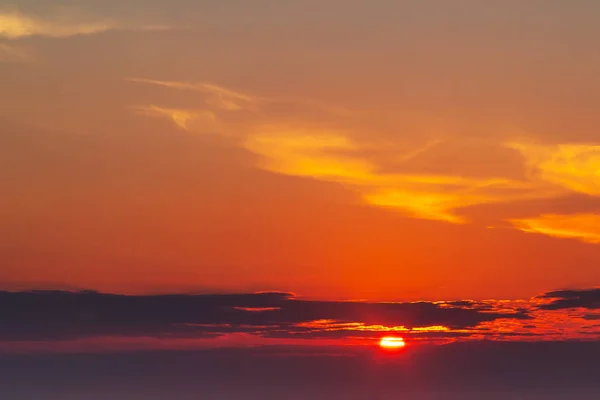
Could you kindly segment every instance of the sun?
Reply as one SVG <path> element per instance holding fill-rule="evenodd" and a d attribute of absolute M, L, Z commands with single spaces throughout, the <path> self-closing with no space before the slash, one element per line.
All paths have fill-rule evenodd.
<path fill-rule="evenodd" d="M 405 347 L 406 344 L 403 338 L 399 337 L 383 337 L 380 341 L 380 347 L 384 349 L 399 349 Z"/>

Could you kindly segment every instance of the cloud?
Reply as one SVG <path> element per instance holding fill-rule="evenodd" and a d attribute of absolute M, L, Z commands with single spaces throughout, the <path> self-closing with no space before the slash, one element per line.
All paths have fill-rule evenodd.
<path fill-rule="evenodd" d="M 520 152 L 526 161 L 531 179 L 542 180 L 562 187 L 566 190 L 600 197 L 600 146 L 589 144 L 561 144 L 552 146 L 535 144 L 530 142 L 513 142 L 506 145 Z"/>
<path fill-rule="evenodd" d="M 211 83 L 196 83 L 158 80 L 141 78 L 127 78 L 128 81 L 147 84 L 174 89 L 200 92 L 208 96 L 208 103 L 220 109 L 228 111 L 237 111 L 245 109 L 252 109 L 254 104 L 262 100 L 253 96 L 222 87 Z"/>
<path fill-rule="evenodd" d="M 385 141 L 358 133 L 354 127 L 352 114 L 335 113 L 335 107 L 316 105 L 310 102 L 255 96 L 206 82 L 189 82 L 135 78 L 129 78 L 131 82 L 200 93 L 204 102 L 203 107 L 196 111 L 149 105 L 148 114 L 170 118 L 175 124 L 188 130 L 206 130 L 208 115 L 212 124 L 219 125 L 219 133 L 242 148 L 258 156 L 257 167 L 278 174 L 315 179 L 342 185 L 354 192 L 366 204 L 399 212 L 411 218 L 427 219 L 459 224 L 469 222 L 467 208 L 484 205 L 495 205 L 558 198 L 579 187 L 581 193 L 594 194 L 596 149 L 589 146 L 565 146 L 556 148 L 533 145 L 526 142 L 486 143 L 466 147 L 459 143 L 443 147 L 444 140 L 430 138 L 415 146 L 403 145 L 397 141 Z M 491 168 L 491 173 L 465 174 L 465 168 L 447 168 L 448 163 L 461 163 L 460 154 L 476 151 L 480 146 L 498 157 L 496 162 L 508 160 L 520 169 L 522 161 L 510 149 L 517 150 L 525 159 L 528 171 L 527 177 L 498 176 L 498 169 Z M 273 112 L 277 105 L 301 103 L 314 105 L 313 112 L 326 110 L 327 116 L 320 121 L 302 118 L 297 115 Z M 423 167 L 423 160 L 429 166 L 441 153 L 443 162 L 435 164 L 438 171 Z M 485 157 L 473 156 L 465 163 L 478 162 L 485 166 Z M 519 229 L 527 228 L 528 220 L 513 223 Z M 192 127 L 190 122 L 196 119 L 202 119 L 206 122 Z M 569 164 L 562 175 L 558 173 L 565 162 Z"/>
<path fill-rule="evenodd" d="M 91 16 L 76 10 L 63 10 L 50 16 L 36 16 L 25 13 L 17 9 L 11 9 L 9 10 L 0 10 L 0 38 L 16 39 L 34 36 L 44 36 L 57 38 L 61 38 L 82 35 L 89 35 L 114 30 L 159 30 L 166 29 L 166 26 L 128 23 L 112 18 Z"/>
<path fill-rule="evenodd" d="M 386 331 L 398 331 L 419 335 L 440 333 L 452 336 L 454 330 L 464 329 L 501 318 L 522 319 L 528 318 L 525 313 L 482 311 L 472 308 L 448 307 L 429 302 L 407 303 L 389 303 L 310 301 L 297 300 L 288 293 L 272 293 L 209 295 L 157 295 L 139 296 L 115 295 L 90 292 L 39 291 L 35 292 L 0 292 L 0 317 L 4 323 L 0 326 L 0 340 L 19 341 L 73 339 L 100 336 L 154 337 L 169 338 L 202 338 L 234 333 L 245 333 L 268 337 L 285 335 L 304 336 L 308 338 L 331 336 L 341 338 L 349 336 L 372 337 Z"/>
<path fill-rule="evenodd" d="M 530 180 L 554 186 L 563 192 L 562 197 L 577 195 L 586 195 L 588 204 L 600 198 L 600 146 L 591 144 L 571 144 L 543 145 L 528 141 L 516 141 L 508 143 L 507 147 L 517 150 L 524 157 L 528 174 Z M 552 213 L 526 218 L 509 218 L 509 222 L 516 228 L 525 232 L 544 234 L 552 237 L 576 239 L 589 243 L 600 243 L 600 214 L 585 212 L 569 214 Z"/>
<path fill-rule="evenodd" d="M 337 116 L 347 116 L 352 115 L 350 111 L 341 107 L 332 106 L 311 99 L 293 98 L 272 98 L 254 95 L 245 93 L 208 82 L 197 82 L 175 81 L 161 80 L 135 77 L 126 79 L 127 81 L 163 87 L 171 89 L 197 92 L 207 96 L 206 101 L 207 105 L 226 111 L 239 111 L 266 112 L 270 108 L 281 108 L 304 109 L 308 108 L 312 111 L 318 111 Z"/>
<path fill-rule="evenodd" d="M 600 309 L 598 289 L 549 292 L 529 300 L 441 301 L 434 302 L 384 303 L 361 301 L 320 301 L 302 300 L 289 293 L 271 292 L 242 294 L 166 295 L 118 295 L 93 292 L 42 291 L 24 292 L 0 292 L 0 351 L 53 348 L 53 343 L 65 343 L 64 349 L 76 348 L 80 350 L 110 348 L 117 350 L 144 348 L 194 348 L 227 346 L 298 344 L 328 345 L 342 344 L 369 345 L 386 333 L 400 335 L 413 342 L 446 343 L 458 340 L 480 340 L 485 339 L 519 341 L 582 339 L 600 339 L 600 325 L 589 322 L 597 319 L 596 310 Z"/>
<path fill-rule="evenodd" d="M 147 106 L 140 106 L 134 107 L 141 115 L 161 117 L 166 117 L 170 119 L 178 126 L 183 129 L 188 130 L 192 130 L 192 124 L 200 124 L 205 129 L 216 129 L 219 123 L 216 116 L 213 112 L 206 110 L 194 110 L 182 109 L 166 108 L 153 105 L 149 105 Z"/>
<path fill-rule="evenodd" d="M 600 309 L 600 288 L 593 288 L 595 289 L 579 290 L 567 290 L 553 291 L 545 294 L 540 298 L 552 300 L 549 304 L 545 304 L 541 306 L 542 309 L 553 310 L 557 310 L 573 308 Z M 585 319 L 597 319 L 598 316 L 594 316 L 594 318 L 590 318 L 590 315 L 586 315 Z"/>
<path fill-rule="evenodd" d="M 525 232 L 543 234 L 554 237 L 577 239 L 589 243 L 600 244 L 600 214 L 574 214 L 568 215 L 548 214 L 537 217 L 520 219 L 509 220 L 516 228 Z"/>
<path fill-rule="evenodd" d="M 455 223 L 464 223 L 467 219 L 456 214 L 455 210 L 473 205 L 521 200 L 548 196 L 548 192 L 537 190 L 536 186 L 520 181 L 498 178 L 468 178 L 450 175 L 383 173 L 375 162 L 359 155 L 362 145 L 351 139 L 349 132 L 329 130 L 304 129 L 282 126 L 267 126 L 259 128 L 244 140 L 243 147 L 262 157 L 261 167 L 270 171 L 286 175 L 309 177 L 321 180 L 343 184 L 359 192 L 366 203 L 377 206 L 401 211 L 415 218 L 438 220 Z M 404 159 L 410 159 L 426 150 L 429 146 L 409 154 Z"/>

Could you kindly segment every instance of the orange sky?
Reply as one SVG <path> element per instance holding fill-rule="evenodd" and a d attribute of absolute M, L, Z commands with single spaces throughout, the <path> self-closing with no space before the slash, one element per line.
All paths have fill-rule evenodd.
<path fill-rule="evenodd" d="M 353 1 L 244 2 L 231 0 L 198 4 L 186 1 L 115 2 L 86 0 L 73 6 L 26 0 L 0 9 L 0 277 L 3 288 L 86 288 L 119 292 L 287 290 L 305 297 L 390 300 L 475 298 L 525 298 L 554 288 L 594 286 L 600 284 L 600 115 L 596 110 L 600 97 L 599 3 L 589 1 L 454 1 L 361 2 Z"/>

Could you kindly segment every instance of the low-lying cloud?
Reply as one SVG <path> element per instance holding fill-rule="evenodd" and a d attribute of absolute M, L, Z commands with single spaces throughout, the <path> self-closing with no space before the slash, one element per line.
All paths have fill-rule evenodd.
<path fill-rule="evenodd" d="M 43 291 L 21 292 L 0 292 L 0 342 L 32 342 L 77 341 L 111 337 L 148 340 L 152 338 L 164 340 L 211 340 L 238 335 L 243 342 L 268 344 L 270 340 L 337 340 L 370 341 L 387 334 L 396 334 L 419 341 L 445 341 L 477 339 L 530 340 L 556 339 L 555 330 L 563 317 L 571 320 L 571 329 L 562 329 L 562 339 L 576 338 L 599 339 L 600 328 L 589 327 L 589 322 L 596 313 L 590 312 L 598 308 L 598 289 L 553 292 L 527 301 L 489 301 L 378 303 L 357 301 L 316 301 L 299 299 L 288 293 L 273 292 L 244 294 L 158 295 L 119 295 L 94 292 Z M 585 311 L 562 315 L 561 309 L 587 307 Z"/>
<path fill-rule="evenodd" d="M 544 298 L 553 300 L 548 304 L 543 305 L 542 308 L 550 310 L 556 310 L 577 308 L 596 309 L 600 309 L 600 288 L 593 288 L 595 289 L 581 290 L 564 290 L 549 292 L 542 297 Z"/>

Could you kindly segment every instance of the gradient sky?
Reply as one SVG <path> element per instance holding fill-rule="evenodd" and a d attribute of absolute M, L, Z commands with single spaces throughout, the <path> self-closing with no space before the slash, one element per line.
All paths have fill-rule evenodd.
<path fill-rule="evenodd" d="M 118 293 L 287 291 L 305 298 L 390 300 L 523 299 L 560 288 L 588 288 L 600 284 L 600 65 L 600 2 L 593 0 L 557 1 L 386 1 L 330 0 L 278 1 L 256 0 L 51 1 L 25 0 L 0 6 L 0 280 L 4 289 L 91 289 Z"/>
<path fill-rule="evenodd" d="M 0 5 L 0 382 L 2 400 L 306 399 L 502 400 L 506 399 L 583 400 L 599 399 L 598 360 L 600 339 L 600 0 L 79 0 L 3 0 Z M 383 336 L 402 337 L 405 346 L 395 351 L 378 346 Z"/>

